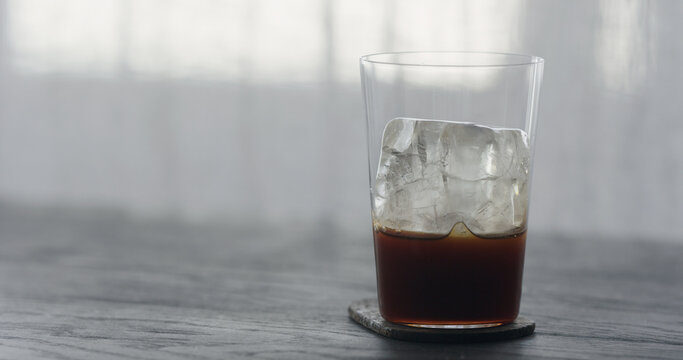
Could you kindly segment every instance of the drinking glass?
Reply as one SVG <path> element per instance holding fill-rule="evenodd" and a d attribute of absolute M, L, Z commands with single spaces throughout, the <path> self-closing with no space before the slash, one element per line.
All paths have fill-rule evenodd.
<path fill-rule="evenodd" d="M 480 52 L 402 52 L 373 54 L 361 57 L 360 64 L 366 114 L 372 216 L 380 313 L 388 321 L 411 326 L 443 328 L 471 328 L 495 326 L 511 322 L 518 316 L 527 230 L 528 207 L 539 94 L 545 60 L 537 56 Z"/>

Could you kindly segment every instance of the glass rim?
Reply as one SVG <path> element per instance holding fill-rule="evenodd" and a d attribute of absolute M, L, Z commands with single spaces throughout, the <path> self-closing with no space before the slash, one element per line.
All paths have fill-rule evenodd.
<path fill-rule="evenodd" d="M 402 66 L 427 67 L 462 68 L 483 68 L 523 66 L 540 64 L 544 64 L 544 58 L 538 56 L 532 55 L 513 53 L 481 51 L 400 51 L 398 52 L 381 52 L 364 55 L 360 57 L 360 61 L 368 63 L 385 65 Z M 431 63 L 427 62 L 422 63 L 406 61 L 391 61 L 372 59 L 378 57 L 395 55 L 396 56 L 415 55 L 478 55 L 502 57 L 514 57 L 519 59 L 519 61 L 503 61 L 499 63 L 485 64 L 469 64 L 453 62 L 452 63 L 444 62 L 435 62 Z"/>

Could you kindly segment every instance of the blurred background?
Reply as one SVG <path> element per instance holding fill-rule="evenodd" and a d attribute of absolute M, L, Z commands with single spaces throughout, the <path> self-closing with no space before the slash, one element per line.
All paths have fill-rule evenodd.
<path fill-rule="evenodd" d="M 620 239 L 657 239 L 683 243 L 683 49 L 682 34 L 683 1 L 538 1 L 241 0 L 97 0 L 0 0 L 0 206 L 6 209 L 115 212 L 142 219 L 165 219 L 193 223 L 219 223 L 234 227 L 312 224 L 371 239 L 365 125 L 357 57 L 368 53 L 413 50 L 474 50 L 526 53 L 545 57 L 546 63 L 541 99 L 530 223 L 531 231 Z"/>

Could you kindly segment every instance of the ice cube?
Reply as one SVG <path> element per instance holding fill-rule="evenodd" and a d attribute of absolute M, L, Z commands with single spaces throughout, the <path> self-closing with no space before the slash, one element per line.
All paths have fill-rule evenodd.
<path fill-rule="evenodd" d="M 374 220 L 377 225 L 399 231 L 407 231 L 447 235 L 455 224 L 462 222 L 475 234 L 481 236 L 507 235 L 523 230 L 526 226 L 527 195 L 530 155 L 527 133 L 518 129 L 491 128 L 470 123 L 404 118 L 397 118 L 390 121 L 384 129 L 380 159 L 373 196 L 374 206 Z"/>

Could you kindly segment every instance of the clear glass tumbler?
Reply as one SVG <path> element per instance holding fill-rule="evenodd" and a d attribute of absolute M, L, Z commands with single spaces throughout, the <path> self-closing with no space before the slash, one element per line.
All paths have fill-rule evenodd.
<path fill-rule="evenodd" d="M 541 85 L 544 61 L 541 57 L 512 54 L 472 52 L 406 52 L 367 55 L 360 58 L 362 82 L 366 107 L 371 196 L 379 305 L 382 316 L 389 321 L 412 326 L 446 328 L 471 328 L 495 326 L 513 321 L 519 313 L 528 213 L 528 206 L 539 93 Z"/>

